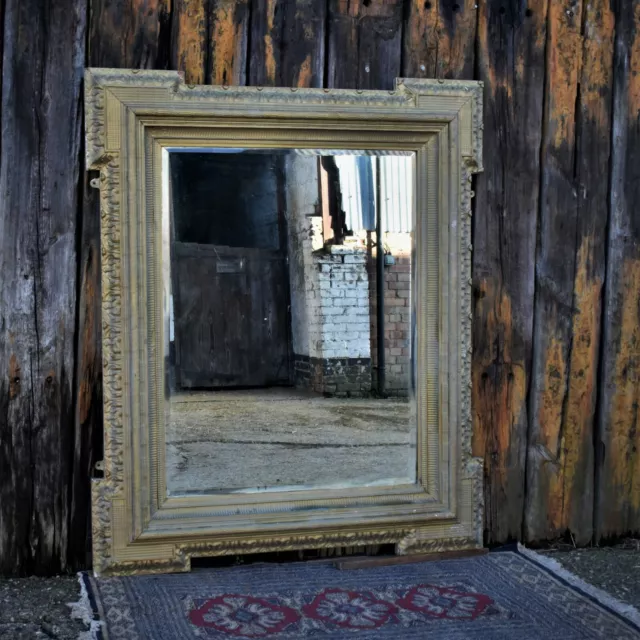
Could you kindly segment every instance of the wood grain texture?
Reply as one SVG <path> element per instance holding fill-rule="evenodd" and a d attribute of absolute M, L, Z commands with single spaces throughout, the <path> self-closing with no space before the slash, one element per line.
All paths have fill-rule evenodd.
<path fill-rule="evenodd" d="M 0 164 L 0 384 L 0 573 L 52 573 L 66 570 L 69 550 L 70 501 L 74 447 L 74 351 L 78 190 L 82 129 L 81 86 L 85 56 L 86 4 L 80 0 L 52 2 L 10 0 L 5 3 L 1 118 L 2 122 L 2 148 Z"/>
<path fill-rule="evenodd" d="M 209 16 L 210 25 L 209 30 L 210 34 L 211 52 L 208 68 L 209 78 L 212 84 L 222 85 L 233 84 L 242 85 L 246 84 L 247 59 L 248 55 L 248 31 L 250 15 L 249 0 L 212 0 Z"/>
<path fill-rule="evenodd" d="M 172 53 L 171 60 L 173 68 L 183 72 L 185 76 L 185 81 L 190 84 L 205 84 L 210 52 L 209 45 L 209 22 L 207 0 L 176 0 L 172 11 Z"/>
<path fill-rule="evenodd" d="M 172 27 L 171 56 L 172 67 L 183 72 L 187 83 L 194 84 L 242 85 L 246 83 L 248 31 L 250 15 L 249 0 L 177 0 L 173 6 L 171 20 Z"/>
<path fill-rule="evenodd" d="M 474 231 L 473 279 L 474 283 L 473 378 L 474 453 L 485 459 L 485 523 L 487 540 L 491 542 L 520 538 L 523 515 L 528 414 L 527 403 L 531 356 L 533 323 L 534 268 L 540 168 L 539 163 L 543 99 L 544 57 L 547 5 L 546 0 L 505 4 L 500 0 L 490 0 L 479 5 L 478 28 L 478 56 L 479 78 L 485 82 L 485 129 L 484 146 L 485 172 L 477 178 Z"/>
<path fill-rule="evenodd" d="M 296 87 L 319 87 L 323 86 L 326 10 L 326 3 L 315 0 L 292 0 L 288 2 L 281 2 L 277 0 L 253 0 L 251 7 L 251 30 L 250 43 L 249 84 L 254 85 Z"/>
<path fill-rule="evenodd" d="M 473 78 L 474 73 L 475 39 L 478 11 L 476 0 L 459 0 L 455 3 L 448 0 L 408 0 L 405 20 L 403 44 L 403 77 L 417 77 L 463 79 Z"/>
<path fill-rule="evenodd" d="M 166 43 L 171 16 L 171 0 L 89 0 L 90 12 L 89 41 L 89 55 L 91 60 L 100 60 L 102 66 L 117 68 L 143 68 L 147 69 L 162 68 L 166 55 Z"/>
<path fill-rule="evenodd" d="M 531 408 L 527 466 L 527 496 L 524 537 L 529 540 L 553 539 L 570 531 L 577 544 L 586 544 L 592 539 L 594 464 L 593 446 L 600 337 L 601 295 L 604 278 L 604 241 L 608 216 L 607 181 L 610 140 L 614 18 L 608 0 L 574 4 L 568 12 L 563 4 L 549 4 L 547 53 L 546 100 L 542 162 L 539 244 L 536 261 L 536 300 L 534 322 L 534 358 L 532 366 Z"/>
<path fill-rule="evenodd" d="M 403 0 L 329 0 L 328 30 L 327 73 L 326 86 L 340 88 L 375 89 L 394 89 L 394 79 L 401 75 L 401 61 L 403 14 Z"/>
<path fill-rule="evenodd" d="M 4 52 L 4 24 L 5 8 L 6 0 L 0 0 L 0 52 Z M 3 66 L 3 55 L 0 55 L 0 73 L 2 72 Z M 2 104 L 2 83 L 0 80 L 0 104 Z M 0 152 L 2 145 L 2 127 L 0 127 Z"/>
<path fill-rule="evenodd" d="M 640 216 L 637 211 L 640 200 L 640 3 L 621 2 L 616 4 L 616 37 L 615 46 L 611 190 L 610 197 L 611 215 L 608 241 L 600 411 L 600 426 L 597 440 L 598 460 L 596 514 L 596 540 L 640 530 L 640 433 L 639 422 L 640 388 Z"/>

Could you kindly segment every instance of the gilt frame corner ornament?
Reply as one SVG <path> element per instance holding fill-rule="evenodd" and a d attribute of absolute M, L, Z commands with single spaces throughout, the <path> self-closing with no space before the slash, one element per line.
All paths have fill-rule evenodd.
<path fill-rule="evenodd" d="M 482 82 L 398 79 L 394 91 L 376 91 L 198 86 L 186 85 L 178 71 L 85 70 L 86 166 L 99 174 L 101 228 L 104 439 L 102 477 L 92 479 L 92 539 L 95 575 L 187 571 L 192 557 L 393 543 L 398 554 L 477 548 L 483 544 L 483 462 L 471 454 L 471 175 L 482 170 Z M 235 495 L 168 496 L 164 473 L 164 385 L 162 353 L 162 296 L 157 275 L 162 266 L 159 236 L 162 153 L 170 147 L 246 144 L 247 139 L 258 146 L 285 147 L 411 150 L 416 153 L 418 424 L 417 482 L 411 485 Z"/>

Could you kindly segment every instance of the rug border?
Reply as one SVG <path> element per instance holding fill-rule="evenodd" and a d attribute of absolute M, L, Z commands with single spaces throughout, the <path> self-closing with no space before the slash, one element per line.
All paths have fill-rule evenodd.
<path fill-rule="evenodd" d="M 102 608 L 96 595 L 97 590 L 92 577 L 88 571 L 84 571 L 77 574 L 81 589 L 81 602 L 86 599 L 85 608 L 87 604 L 92 617 L 91 627 L 88 633 L 91 640 L 109 640 L 108 631 L 104 613 Z"/>
<path fill-rule="evenodd" d="M 503 548 L 495 551 L 509 551 L 514 552 L 540 568 L 570 588 L 575 590 L 622 621 L 636 632 L 640 633 L 640 612 L 634 606 L 621 601 L 602 589 L 588 583 L 570 571 L 564 568 L 557 560 L 543 556 L 517 542 L 512 548 Z"/>
<path fill-rule="evenodd" d="M 520 556 L 569 588 L 576 591 L 586 598 L 607 611 L 634 631 L 640 634 L 640 612 L 632 605 L 623 602 L 603 590 L 588 583 L 570 571 L 566 569 L 555 559 L 543 556 L 517 542 L 492 550 L 492 553 L 510 552 Z M 110 640 L 103 610 L 96 595 L 97 588 L 89 571 L 77 573 L 81 589 L 81 596 L 79 604 L 88 605 L 93 619 L 89 633 L 92 640 Z"/>

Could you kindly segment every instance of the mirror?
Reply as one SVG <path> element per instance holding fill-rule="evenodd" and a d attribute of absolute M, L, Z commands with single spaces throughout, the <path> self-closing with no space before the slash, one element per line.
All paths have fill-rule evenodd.
<path fill-rule="evenodd" d="M 163 254 L 166 403 L 166 479 L 168 494 L 251 492 L 412 484 L 416 482 L 415 321 L 413 286 L 415 153 L 294 149 L 168 148 L 164 154 Z"/>
<path fill-rule="evenodd" d="M 476 82 L 398 78 L 392 91 L 186 85 L 178 71 L 90 69 L 85 73 L 86 157 L 100 201 L 104 441 L 92 484 L 92 559 L 96 575 L 190 570 L 191 558 L 393 544 L 397 555 L 475 549 L 483 545 L 483 463 L 471 453 L 471 251 L 472 175 L 482 169 L 482 85 Z"/>

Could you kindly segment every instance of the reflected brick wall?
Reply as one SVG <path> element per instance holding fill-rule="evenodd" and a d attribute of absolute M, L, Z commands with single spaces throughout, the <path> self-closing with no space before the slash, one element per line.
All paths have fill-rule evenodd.
<path fill-rule="evenodd" d="M 385 266 L 385 282 L 384 297 L 386 388 L 387 396 L 408 396 L 410 376 L 410 347 L 411 325 L 410 291 L 411 287 L 410 234 L 386 234 L 385 239 L 385 246 L 396 261 L 394 265 Z M 377 278 L 375 249 L 371 253 L 368 266 L 370 299 L 371 355 L 372 365 L 372 381 L 375 389 L 377 382 Z"/>

